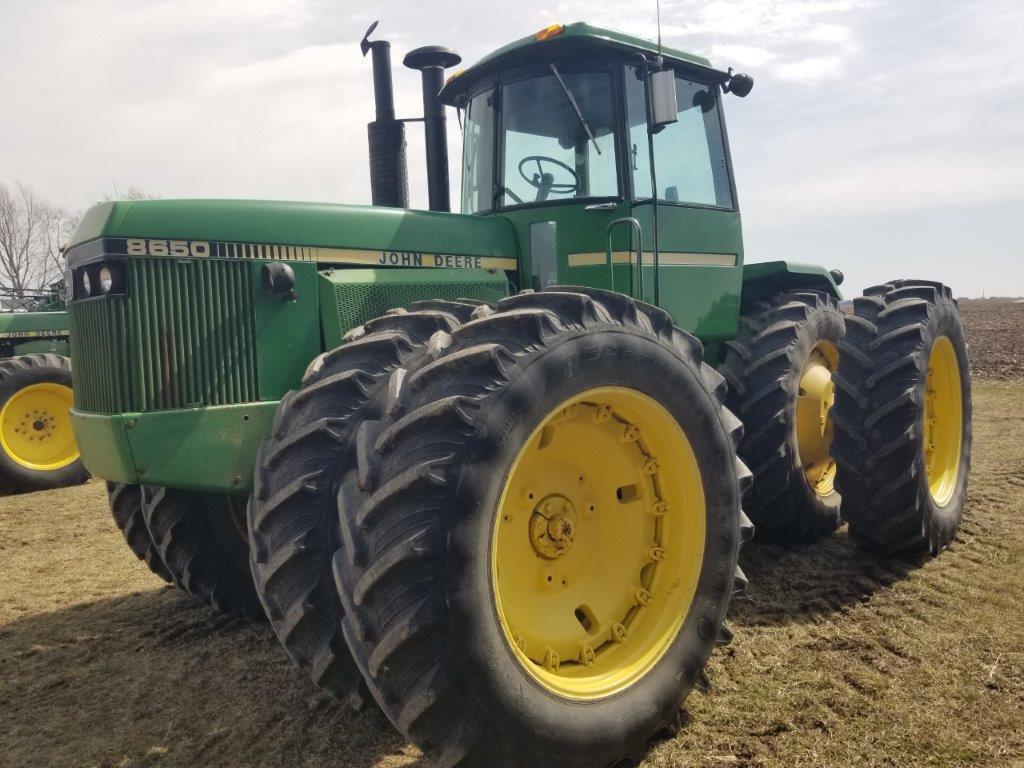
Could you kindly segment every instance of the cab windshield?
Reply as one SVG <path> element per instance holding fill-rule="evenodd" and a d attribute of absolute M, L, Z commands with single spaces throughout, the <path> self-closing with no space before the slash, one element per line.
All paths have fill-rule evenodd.
<path fill-rule="evenodd" d="M 496 125 L 494 90 L 488 90 L 469 100 L 464 124 L 462 212 L 477 213 L 506 207 L 585 198 L 614 198 L 619 196 L 611 73 L 604 71 L 565 71 L 561 66 L 548 64 L 543 74 L 507 82 L 501 88 L 501 139 L 499 147 L 501 166 L 498 188 L 494 190 L 493 154 Z"/>

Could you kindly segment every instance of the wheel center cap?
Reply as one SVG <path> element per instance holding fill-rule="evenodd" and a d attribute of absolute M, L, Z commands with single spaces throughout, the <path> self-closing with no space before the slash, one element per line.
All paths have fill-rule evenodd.
<path fill-rule="evenodd" d="M 546 497 L 536 506 L 531 517 L 529 534 L 532 546 L 537 554 L 546 559 L 558 559 L 568 552 L 573 545 L 578 523 L 575 507 L 569 499 L 559 494 L 554 494 Z"/>

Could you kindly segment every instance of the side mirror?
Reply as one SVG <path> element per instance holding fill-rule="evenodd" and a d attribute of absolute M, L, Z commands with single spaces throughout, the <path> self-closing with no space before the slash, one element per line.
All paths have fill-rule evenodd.
<path fill-rule="evenodd" d="M 731 76 L 723 86 L 723 91 L 733 94 L 741 98 L 746 97 L 751 91 L 755 82 L 752 77 L 745 73 L 738 73 Z"/>
<path fill-rule="evenodd" d="M 678 121 L 678 107 L 674 71 L 670 69 L 649 73 L 648 78 L 648 87 L 650 91 L 651 112 L 650 117 L 650 133 L 656 133 L 666 126 Z"/>

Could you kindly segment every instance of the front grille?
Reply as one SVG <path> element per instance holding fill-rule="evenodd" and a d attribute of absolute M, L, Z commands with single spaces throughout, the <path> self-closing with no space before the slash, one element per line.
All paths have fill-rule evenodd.
<path fill-rule="evenodd" d="M 390 309 L 399 307 L 406 308 L 414 302 L 434 299 L 455 300 L 463 297 L 493 303 L 508 295 L 507 284 L 495 281 L 487 282 L 430 282 L 410 279 L 407 283 L 394 281 L 375 283 L 335 283 L 335 300 L 342 330 L 347 330 L 382 315 Z"/>
<path fill-rule="evenodd" d="M 129 258 L 128 296 L 114 296 L 74 302 L 70 307 L 73 372 L 76 409 L 83 412 L 106 413 L 160 410 L 258 401 L 259 397 L 255 345 L 251 265 L 241 261 L 197 259 L 193 261 Z"/>

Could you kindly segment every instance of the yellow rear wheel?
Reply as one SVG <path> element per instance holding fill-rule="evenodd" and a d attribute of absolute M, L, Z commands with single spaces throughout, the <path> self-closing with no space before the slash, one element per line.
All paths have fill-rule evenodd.
<path fill-rule="evenodd" d="M 797 444 L 801 463 L 807 483 L 817 496 L 828 497 L 835 491 L 834 485 L 836 468 L 831 453 L 833 430 L 830 413 L 835 397 L 833 376 L 838 366 L 839 353 L 835 345 L 828 341 L 819 341 L 812 350 L 801 371 L 796 410 Z"/>
<path fill-rule="evenodd" d="M 78 460 L 79 456 L 70 421 L 69 411 L 73 404 L 72 388 L 62 384 L 44 382 L 27 386 L 14 393 L 6 402 L 0 412 L 0 444 L 7 455 L 16 463 L 28 469 L 46 472 L 61 469 Z"/>
<path fill-rule="evenodd" d="M 521 665 L 543 688 L 571 699 L 607 697 L 635 683 L 653 668 L 673 641 L 689 611 L 703 564 L 706 512 L 703 489 L 694 452 L 686 435 L 667 410 L 642 392 L 620 387 L 602 387 L 579 394 L 552 410 L 524 444 L 507 477 L 496 518 L 492 552 L 494 598 L 506 639 Z"/>
<path fill-rule="evenodd" d="M 958 479 L 963 438 L 963 406 L 962 387 L 956 353 L 948 336 L 941 336 L 934 342 L 929 358 L 926 376 L 923 441 L 925 471 L 930 493 L 936 504 L 942 506 L 948 503 L 953 495 Z"/>

